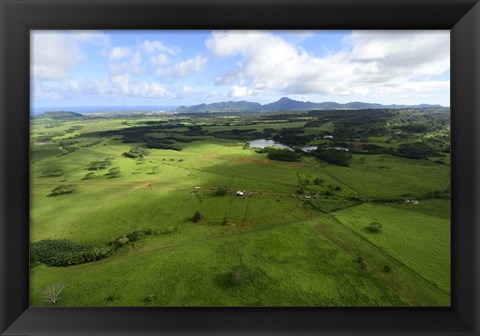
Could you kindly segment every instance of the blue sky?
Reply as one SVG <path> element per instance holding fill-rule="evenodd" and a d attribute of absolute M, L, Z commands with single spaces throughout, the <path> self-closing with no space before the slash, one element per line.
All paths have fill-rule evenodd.
<path fill-rule="evenodd" d="M 450 68 L 449 31 L 165 31 L 32 31 L 31 36 L 31 69 L 32 107 L 117 106 L 176 106 L 232 100 L 243 100 L 269 103 L 285 96 L 297 100 L 346 102 L 357 101 L 391 104 L 414 104 L 425 103 L 450 105 Z"/>

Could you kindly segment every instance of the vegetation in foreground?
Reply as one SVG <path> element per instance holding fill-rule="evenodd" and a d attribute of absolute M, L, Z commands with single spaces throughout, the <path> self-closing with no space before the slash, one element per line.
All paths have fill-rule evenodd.
<path fill-rule="evenodd" d="M 98 306 L 444 306 L 450 305 L 449 166 L 449 111 L 442 109 L 399 109 L 395 110 L 362 110 L 273 113 L 163 114 L 65 114 L 32 119 L 31 153 L 32 161 L 31 192 L 31 305 Z M 250 148 L 248 141 L 257 139 L 274 140 L 292 148 Z M 308 146 L 317 148 L 309 152 L 300 149 Z"/>

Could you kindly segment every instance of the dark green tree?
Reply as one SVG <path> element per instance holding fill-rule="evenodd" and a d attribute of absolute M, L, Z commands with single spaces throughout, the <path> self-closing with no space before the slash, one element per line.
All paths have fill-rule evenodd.
<path fill-rule="evenodd" d="M 370 225 L 366 227 L 367 231 L 371 233 L 380 233 L 382 230 L 383 225 L 381 223 L 375 222 L 373 222 L 369 224 Z"/>
<path fill-rule="evenodd" d="M 225 186 L 221 186 L 216 189 L 215 194 L 217 196 L 225 196 L 227 194 L 228 190 L 229 189 Z"/>
<path fill-rule="evenodd" d="M 76 191 L 76 185 L 70 184 L 72 185 L 62 185 L 58 186 L 51 191 L 51 195 L 56 196 L 72 193 Z"/>
<path fill-rule="evenodd" d="M 193 221 L 197 223 L 198 222 L 201 220 L 202 220 L 203 217 L 199 211 L 196 211 L 194 214 L 192 220 L 193 218 Z"/>
<path fill-rule="evenodd" d="M 90 172 L 86 174 L 83 179 L 86 180 L 92 179 L 97 175 L 93 172 Z"/>
<path fill-rule="evenodd" d="M 120 168 L 116 167 L 109 169 L 109 173 L 107 175 L 112 178 L 120 176 Z"/>

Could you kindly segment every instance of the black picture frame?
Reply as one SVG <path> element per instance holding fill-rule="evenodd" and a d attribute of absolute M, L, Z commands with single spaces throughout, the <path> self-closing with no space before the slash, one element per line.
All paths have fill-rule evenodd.
<path fill-rule="evenodd" d="M 0 0 L 1 45 L 0 92 L 0 166 L 0 331 L 2 335 L 273 335 L 479 335 L 480 280 L 479 275 L 479 240 L 480 96 L 480 5 L 477 0 L 298 0 L 223 0 L 150 0 L 82 0 Z M 29 307 L 29 113 L 30 74 L 29 69 L 29 33 L 31 29 L 225 29 L 451 29 L 451 35 L 452 229 L 452 306 L 448 308 L 193 308 L 65 308 Z"/>

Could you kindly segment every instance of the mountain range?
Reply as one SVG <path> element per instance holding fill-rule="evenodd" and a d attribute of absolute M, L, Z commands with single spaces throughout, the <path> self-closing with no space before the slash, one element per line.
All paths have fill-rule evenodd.
<path fill-rule="evenodd" d="M 183 113 L 208 113 L 231 112 L 240 112 L 281 111 L 308 110 L 313 110 L 317 109 L 321 110 L 344 109 L 380 109 L 403 108 L 441 108 L 441 105 L 422 104 L 416 105 L 398 105 L 394 104 L 390 105 L 386 105 L 375 103 L 353 102 L 343 104 L 334 102 L 324 102 L 318 103 L 307 101 L 306 102 L 294 100 L 286 97 L 284 97 L 275 102 L 266 104 L 261 104 L 256 102 L 240 101 L 225 101 L 216 103 L 187 106 L 181 106 L 176 109 L 176 112 Z"/>

